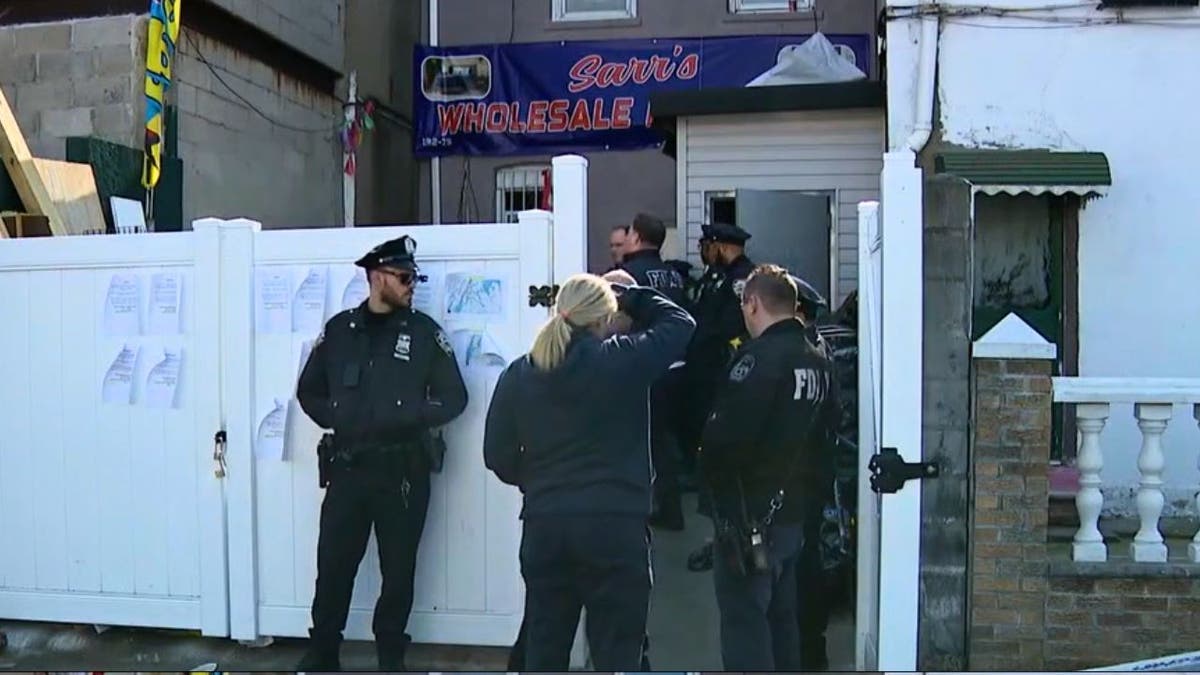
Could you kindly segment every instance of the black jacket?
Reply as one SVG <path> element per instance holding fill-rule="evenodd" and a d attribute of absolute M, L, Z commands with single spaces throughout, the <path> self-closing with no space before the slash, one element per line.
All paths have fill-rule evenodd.
<path fill-rule="evenodd" d="M 687 302 L 684 278 L 676 268 L 664 262 L 657 250 L 642 250 L 626 254 L 620 267 L 632 276 L 640 286 L 650 287 L 662 293 L 678 306 L 686 308 Z"/>
<path fill-rule="evenodd" d="M 700 460 L 705 483 L 711 488 L 719 515 L 733 519 L 741 516 L 740 491 L 744 491 L 748 518 L 761 520 L 766 514 L 771 497 L 782 489 L 785 493 L 782 509 L 774 518 L 775 523 L 800 523 L 818 500 L 824 497 L 824 485 L 829 479 L 828 433 L 833 423 L 836 390 L 831 363 L 820 346 L 811 341 L 803 324 L 791 318 L 771 326 L 758 338 L 747 342 L 736 354 L 704 430 Z"/>
<path fill-rule="evenodd" d="M 710 410 L 715 388 L 726 371 L 730 358 L 740 344 L 748 337 L 741 312 L 740 287 L 753 271 L 754 265 L 747 257 L 741 256 L 728 266 L 711 270 L 703 276 L 693 314 L 697 323 L 697 328 L 687 352 L 687 377 L 692 396 L 691 407 L 704 416 Z"/>
<path fill-rule="evenodd" d="M 620 295 L 620 308 L 647 330 L 600 339 L 584 329 L 578 329 L 559 368 L 547 372 L 537 370 L 527 355 L 510 364 L 498 379 L 488 413 L 484 441 L 485 463 L 503 482 L 520 487 L 524 494 L 523 518 L 565 515 L 631 515 L 646 518 L 651 508 L 651 465 L 648 443 L 648 386 L 682 356 L 695 324 L 684 310 L 649 288 L 631 287 Z"/>
<path fill-rule="evenodd" d="M 414 441 L 428 428 L 446 425 L 462 413 L 467 406 L 467 392 L 446 334 L 431 317 L 413 309 L 400 309 L 384 316 L 370 313 L 364 304 L 330 318 L 300 376 L 297 395 L 302 409 L 320 428 L 333 429 L 340 444 L 378 444 Z"/>

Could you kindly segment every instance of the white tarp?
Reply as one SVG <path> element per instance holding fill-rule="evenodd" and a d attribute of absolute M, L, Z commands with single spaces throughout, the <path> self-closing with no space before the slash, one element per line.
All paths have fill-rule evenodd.
<path fill-rule="evenodd" d="M 747 87 L 793 85 L 845 82 L 866 79 L 866 74 L 860 69 L 821 33 L 816 33 L 802 44 L 785 45 L 779 52 L 776 65 L 747 83 Z"/>

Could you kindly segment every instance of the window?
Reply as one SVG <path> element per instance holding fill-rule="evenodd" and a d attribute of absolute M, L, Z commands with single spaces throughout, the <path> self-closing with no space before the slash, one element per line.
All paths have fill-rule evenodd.
<path fill-rule="evenodd" d="M 552 17 L 553 21 L 585 21 L 627 19 L 636 17 L 636 8 L 637 0 L 553 0 Z"/>
<path fill-rule="evenodd" d="M 737 14 L 767 13 L 780 12 L 793 12 L 811 9 L 813 5 L 813 0 L 729 0 L 729 12 Z"/>
<path fill-rule="evenodd" d="M 545 181 L 550 168 L 545 165 L 521 165 L 521 166 L 499 168 L 496 173 L 496 222 L 513 223 L 517 222 L 519 211 L 543 208 L 543 199 L 545 195 Z"/>

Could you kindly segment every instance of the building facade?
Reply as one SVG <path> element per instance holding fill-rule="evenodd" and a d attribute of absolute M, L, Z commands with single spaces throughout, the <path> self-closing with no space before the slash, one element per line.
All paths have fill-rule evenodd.
<path fill-rule="evenodd" d="M 572 0 L 517 0 L 511 3 L 480 3 L 469 0 L 439 0 L 438 5 L 438 43 L 444 46 L 666 38 L 810 34 L 817 30 L 827 34 L 874 34 L 877 0 L 790 2 L 786 0 L 606 0 L 602 2 L 576 2 Z M 607 234 L 614 225 L 627 224 L 636 212 L 648 212 L 663 219 L 670 226 L 677 227 L 677 162 L 659 149 L 582 151 L 589 161 L 589 265 L 596 270 L 607 266 Z M 540 171 L 549 165 L 550 155 L 521 156 L 452 156 L 441 159 L 440 198 L 442 222 L 486 222 L 510 219 L 522 204 L 520 197 L 540 182 Z M 684 231 L 676 230 L 668 239 L 668 253 L 682 257 L 695 251 L 682 250 L 692 244 Z M 868 74 L 877 79 L 878 69 L 872 44 Z M 432 212 L 423 204 L 422 220 L 429 220 Z"/>
<path fill-rule="evenodd" d="M 171 87 L 167 95 L 166 164 L 178 160 L 178 172 L 167 166 L 155 200 L 176 202 L 169 218 L 159 217 L 161 229 L 177 229 L 202 216 L 254 218 L 268 227 L 324 226 L 341 223 L 341 146 L 337 130 L 342 118 L 345 18 L 343 0 L 246 1 L 224 0 L 184 0 L 181 10 L 182 24 Z M 136 158 L 144 136 L 147 0 L 76 0 L 62 3 L 19 3 L 0 16 L 0 80 L 35 157 L 93 162 L 99 184 L 132 184 L 135 199 L 141 171 Z M 68 138 L 109 142 L 108 151 L 134 158 L 132 166 L 106 167 L 93 155 L 81 155 Z"/>

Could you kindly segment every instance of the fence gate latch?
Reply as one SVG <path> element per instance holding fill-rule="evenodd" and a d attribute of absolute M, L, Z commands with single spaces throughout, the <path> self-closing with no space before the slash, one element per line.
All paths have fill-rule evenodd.
<path fill-rule="evenodd" d="M 215 465 L 214 473 L 216 478 L 224 478 L 226 475 L 226 466 L 225 457 L 226 451 L 227 435 L 225 430 L 219 430 L 214 437 L 214 449 L 213 458 Z"/>
<path fill-rule="evenodd" d="M 874 492 L 882 494 L 893 494 L 899 491 L 907 481 L 926 478 L 937 478 L 940 474 L 940 465 L 936 462 L 924 462 L 910 463 L 905 461 L 895 448 L 885 448 L 878 453 L 872 456 L 868 465 L 871 474 L 870 485 Z"/>
<path fill-rule="evenodd" d="M 548 308 L 552 306 L 559 290 L 559 285 L 544 285 L 542 286 L 530 286 L 528 303 L 530 307 L 542 306 Z"/>

